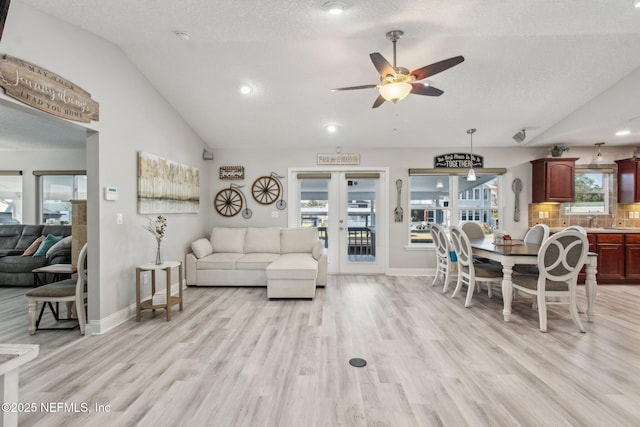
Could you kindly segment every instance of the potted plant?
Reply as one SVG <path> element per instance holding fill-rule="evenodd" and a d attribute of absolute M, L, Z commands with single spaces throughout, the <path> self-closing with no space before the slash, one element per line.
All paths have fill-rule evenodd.
<path fill-rule="evenodd" d="M 564 145 L 555 145 L 548 150 L 551 152 L 552 157 L 560 157 L 564 151 L 569 151 L 569 147 L 568 147 Z"/>

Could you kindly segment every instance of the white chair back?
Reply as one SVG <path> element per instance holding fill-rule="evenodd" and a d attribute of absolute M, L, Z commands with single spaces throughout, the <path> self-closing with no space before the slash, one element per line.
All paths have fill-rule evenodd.
<path fill-rule="evenodd" d="M 550 233 L 549 227 L 544 224 L 537 224 L 530 228 L 527 232 L 524 237 L 524 242 L 528 244 L 534 244 L 541 245 L 543 241 L 544 241 L 549 237 Z"/>
<path fill-rule="evenodd" d="M 577 231 L 585 235 L 587 234 L 586 230 L 582 227 L 577 225 L 573 225 L 565 228 L 564 231 L 571 230 Z"/>
<path fill-rule="evenodd" d="M 585 263 L 588 250 L 588 241 L 586 235 L 574 230 L 566 230 L 555 234 L 543 242 L 538 255 L 539 283 L 544 290 L 545 280 L 558 281 L 571 281 L 575 287 L 578 274 Z"/>
<path fill-rule="evenodd" d="M 478 223 L 470 221 L 462 223 L 460 227 L 470 240 L 484 239 L 485 235 L 484 231 L 481 225 Z"/>

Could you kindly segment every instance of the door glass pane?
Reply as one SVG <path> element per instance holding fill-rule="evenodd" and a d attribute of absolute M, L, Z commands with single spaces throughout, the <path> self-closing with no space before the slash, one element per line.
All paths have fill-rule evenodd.
<path fill-rule="evenodd" d="M 302 227 L 318 227 L 319 238 L 324 241 L 325 247 L 328 247 L 327 232 L 329 213 L 329 203 L 328 199 L 329 191 L 329 179 L 304 179 L 300 180 L 300 210 L 301 220 L 300 222 Z"/>
<path fill-rule="evenodd" d="M 430 225 L 435 223 L 442 226 L 447 230 L 450 225 L 450 220 L 449 193 L 450 189 L 448 176 L 430 176 L 409 176 L 409 205 L 411 218 L 410 239 L 410 243 L 433 243 L 430 231 Z"/>
<path fill-rule="evenodd" d="M 14 224 L 22 222 L 22 176 L 18 175 L 0 175 L 0 224 Z"/>
<path fill-rule="evenodd" d="M 376 253 L 375 242 L 376 210 L 376 188 L 378 179 L 368 178 L 358 178 L 356 179 L 347 179 L 347 235 L 347 248 L 348 258 L 350 262 L 375 262 Z"/>

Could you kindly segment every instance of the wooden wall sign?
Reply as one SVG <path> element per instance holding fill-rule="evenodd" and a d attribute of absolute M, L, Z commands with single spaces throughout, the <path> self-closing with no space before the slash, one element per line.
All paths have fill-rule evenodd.
<path fill-rule="evenodd" d="M 5 54 L 4 59 L 0 60 L 0 87 L 4 88 L 6 95 L 18 100 L 32 107 L 63 118 L 81 122 L 99 121 L 99 104 L 91 98 L 90 94 L 71 82 L 48 70 L 31 63 Z"/>
<path fill-rule="evenodd" d="M 223 166 L 219 168 L 219 180 L 244 180 L 244 166 Z"/>
<path fill-rule="evenodd" d="M 483 168 L 483 157 L 474 154 L 466 153 L 451 153 L 442 155 L 434 157 L 434 168 Z"/>
<path fill-rule="evenodd" d="M 360 165 L 360 154 L 356 153 L 330 153 L 328 154 L 317 154 L 317 165 Z"/>

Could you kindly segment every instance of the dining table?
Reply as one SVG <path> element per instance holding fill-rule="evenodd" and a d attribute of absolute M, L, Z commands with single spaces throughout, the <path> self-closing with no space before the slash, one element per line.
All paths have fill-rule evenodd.
<path fill-rule="evenodd" d="M 492 238 L 484 238 L 470 241 L 472 249 L 474 255 L 498 262 L 502 265 L 503 280 L 502 284 L 503 306 L 503 315 L 504 321 L 509 321 L 511 313 L 511 307 L 513 296 L 513 284 L 512 280 L 513 268 L 516 265 L 537 265 L 540 245 L 527 243 L 515 240 L 507 244 L 496 244 Z M 586 275 L 585 284 L 585 289 L 587 300 L 587 309 L 586 313 L 589 322 L 593 322 L 595 314 L 595 301 L 597 290 L 596 271 L 597 273 L 597 254 L 593 252 L 589 252 L 585 262 L 585 271 Z"/>

